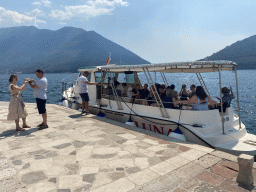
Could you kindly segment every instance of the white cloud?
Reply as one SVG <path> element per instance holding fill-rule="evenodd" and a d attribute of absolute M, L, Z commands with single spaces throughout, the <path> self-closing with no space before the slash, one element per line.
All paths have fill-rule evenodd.
<path fill-rule="evenodd" d="M 39 20 L 35 17 L 28 16 L 23 14 L 21 14 L 15 11 L 7 10 L 2 7 L 0 7 L 0 26 L 4 27 L 16 25 L 29 25 L 37 26 L 37 24 L 42 23 L 46 23 L 45 21 L 41 20 Z"/>
<path fill-rule="evenodd" d="M 88 1 L 87 4 L 83 5 L 71 6 L 66 6 L 65 5 L 64 10 L 52 10 L 50 16 L 55 19 L 62 20 L 68 20 L 72 18 L 84 18 L 88 19 L 90 18 L 99 16 L 104 15 L 112 14 L 112 12 L 115 8 L 117 6 L 128 6 L 128 3 L 122 0 L 115 0 L 111 1 L 105 0 L 97 0 L 95 1 Z"/>
<path fill-rule="evenodd" d="M 56 19 L 61 20 L 67 20 L 71 18 L 70 16 L 72 15 L 70 15 L 66 12 L 59 10 L 52 10 L 50 16 Z"/>
<path fill-rule="evenodd" d="M 98 0 L 94 1 L 88 1 L 88 5 L 89 3 L 90 5 L 99 7 L 104 6 L 119 6 L 117 5 L 123 6 L 127 6 L 128 4 L 128 2 L 123 2 L 123 0 L 115 0 L 111 1 L 105 0 Z"/>
<path fill-rule="evenodd" d="M 33 10 L 29 12 L 26 12 L 27 15 L 37 17 L 42 16 L 40 17 L 45 17 L 45 13 L 43 11 L 36 8 L 36 9 Z"/>
<path fill-rule="evenodd" d="M 43 4 L 40 2 L 34 2 L 30 4 L 37 6 L 41 6 Z"/>
<path fill-rule="evenodd" d="M 51 2 L 47 0 L 43 0 L 42 3 L 45 7 L 51 7 Z"/>
<path fill-rule="evenodd" d="M 62 25 L 66 25 L 68 23 L 60 22 L 57 24 Z"/>
<path fill-rule="evenodd" d="M 52 2 L 51 2 L 47 0 L 42 0 L 41 2 L 37 1 L 30 4 L 40 7 L 42 5 L 45 7 L 51 7 Z"/>

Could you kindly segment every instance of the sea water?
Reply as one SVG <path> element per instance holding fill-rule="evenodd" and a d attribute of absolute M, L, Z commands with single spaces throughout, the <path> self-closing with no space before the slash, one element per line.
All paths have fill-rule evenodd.
<path fill-rule="evenodd" d="M 256 92 L 255 88 L 256 76 L 256 70 L 237 70 L 238 77 L 239 99 L 241 119 L 245 125 L 247 130 L 251 133 L 256 134 L 256 127 L 255 123 L 256 119 Z M 53 73 L 49 74 L 44 74 L 48 80 L 47 103 L 58 104 L 62 97 L 62 82 L 64 78 L 66 78 L 65 82 L 68 82 L 70 86 L 77 77 L 78 77 L 78 73 L 58 73 L 54 74 Z M 182 84 L 186 84 L 188 90 L 191 84 L 200 85 L 196 74 L 192 74 L 176 73 L 172 74 L 168 73 L 166 77 L 168 85 L 175 84 L 175 90 L 179 92 L 181 89 Z M 209 92 L 209 93 L 214 100 L 217 100 L 216 97 L 220 97 L 219 80 L 219 73 L 202 73 L 202 76 Z M 236 98 L 232 102 L 233 108 L 236 114 L 238 113 L 236 83 L 235 77 L 235 73 L 227 71 L 221 72 L 221 87 L 232 87 Z M 9 84 L 8 80 L 11 74 L 0 74 L 0 101 L 9 101 L 11 97 L 8 88 Z M 25 102 L 35 103 L 35 99 L 33 96 L 33 92 L 31 87 L 28 84 L 26 88 L 22 93 Z M 17 85 L 22 85 L 24 78 L 30 78 L 34 79 L 36 78 L 35 74 L 18 74 L 19 80 Z M 160 84 L 164 84 L 164 81 L 159 73 L 151 73 L 152 79 L 156 82 Z M 144 74 L 140 72 L 139 76 L 141 80 L 142 84 L 147 83 Z M 120 76 L 117 80 L 121 82 L 125 81 L 125 76 L 120 75 Z"/>

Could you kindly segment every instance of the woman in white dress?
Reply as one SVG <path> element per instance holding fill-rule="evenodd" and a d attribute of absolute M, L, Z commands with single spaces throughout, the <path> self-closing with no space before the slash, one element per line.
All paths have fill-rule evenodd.
<path fill-rule="evenodd" d="M 25 104 L 24 104 L 22 96 L 20 93 L 20 91 L 24 91 L 25 90 L 27 81 L 24 81 L 23 85 L 19 87 L 19 86 L 16 85 L 16 82 L 18 82 L 18 76 L 14 74 L 10 76 L 9 81 L 10 85 L 9 86 L 9 90 L 11 93 L 12 97 L 10 101 L 9 108 L 9 112 L 7 118 L 7 120 L 15 120 L 16 126 L 16 131 L 24 131 L 24 128 L 29 128 L 32 126 L 28 126 L 26 123 L 27 112 L 25 108 Z M 22 129 L 19 125 L 19 119 L 22 118 L 23 124 L 23 126 Z"/>

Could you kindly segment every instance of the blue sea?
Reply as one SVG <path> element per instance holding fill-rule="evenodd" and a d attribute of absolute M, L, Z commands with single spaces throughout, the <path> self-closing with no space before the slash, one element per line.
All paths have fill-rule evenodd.
<path fill-rule="evenodd" d="M 256 119 L 256 92 L 255 88 L 256 76 L 256 70 L 237 70 L 238 78 L 239 96 L 241 119 L 250 133 L 256 134 L 256 127 L 255 123 Z M 56 104 L 61 100 L 62 96 L 62 81 L 65 77 L 67 82 L 71 82 L 78 77 L 78 73 L 58 73 L 54 74 L 53 73 L 49 74 L 44 74 L 48 80 L 48 89 L 47 94 L 48 98 L 47 103 Z M 167 74 L 166 77 L 169 85 L 173 83 L 176 87 L 175 90 L 180 91 L 182 84 L 186 84 L 188 89 L 191 84 L 200 85 L 196 75 L 194 74 L 174 73 L 176 74 Z M 202 73 L 203 78 L 206 85 L 212 98 L 220 97 L 219 86 L 219 73 Z M 231 85 L 236 98 L 232 102 L 235 113 L 237 113 L 237 93 L 236 88 L 235 73 L 226 71 L 221 73 L 222 87 L 226 86 L 228 89 Z M 9 84 L 8 80 L 11 74 L 0 74 L 0 101 L 9 101 L 11 97 L 8 88 Z M 35 101 L 33 94 L 32 88 L 28 85 L 26 89 L 22 92 L 25 103 L 26 102 L 34 103 Z M 19 78 L 17 85 L 22 85 L 24 78 L 30 78 L 34 79 L 36 78 L 35 74 L 18 74 Z M 164 83 L 160 74 L 151 73 L 153 80 L 160 84 Z M 147 83 L 143 73 L 139 74 L 142 83 Z M 124 81 L 124 76 L 120 76 L 117 81 L 121 82 Z"/>

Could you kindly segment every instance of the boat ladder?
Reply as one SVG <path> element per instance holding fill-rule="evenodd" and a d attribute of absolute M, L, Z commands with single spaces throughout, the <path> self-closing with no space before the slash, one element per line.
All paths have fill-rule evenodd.
<path fill-rule="evenodd" d="M 117 104 L 117 106 L 119 110 L 123 110 L 123 108 L 120 101 L 119 97 L 117 93 L 114 85 L 114 81 L 113 80 L 110 84 L 112 89 L 115 100 Z M 110 75 L 110 70 L 109 73 Z"/>
<path fill-rule="evenodd" d="M 144 73 L 147 80 L 151 88 L 151 86 L 153 86 L 155 90 L 154 92 L 153 90 L 153 94 L 157 104 L 163 117 L 168 118 L 169 118 L 169 116 L 165 108 L 164 107 L 164 106 L 161 99 L 160 98 L 159 93 L 158 95 L 157 89 L 149 72 L 148 68 L 143 68 Z M 159 101 L 158 99 L 159 97 Z"/>
<path fill-rule="evenodd" d="M 160 72 L 161 75 L 164 82 L 166 86 L 169 86 L 168 82 L 164 73 L 162 72 Z"/>
<path fill-rule="evenodd" d="M 200 73 L 196 73 L 196 74 L 201 85 L 207 92 L 210 97 L 210 94 L 206 86 L 206 84 L 205 84 L 203 79 Z"/>
<path fill-rule="evenodd" d="M 117 104 L 119 110 L 123 110 L 123 108 L 120 101 L 119 97 L 113 84 L 114 83 L 111 83 L 111 87 L 113 91 L 113 94 Z"/>

